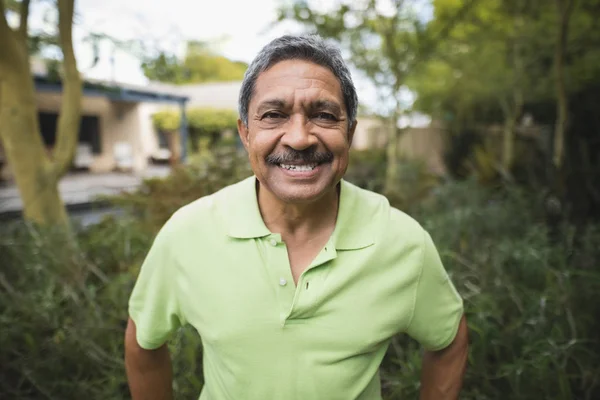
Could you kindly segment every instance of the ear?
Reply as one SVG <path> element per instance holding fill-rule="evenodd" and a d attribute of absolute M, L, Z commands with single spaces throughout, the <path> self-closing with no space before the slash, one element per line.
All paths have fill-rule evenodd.
<path fill-rule="evenodd" d="M 237 121 L 237 127 L 239 136 L 246 150 L 248 150 L 249 143 L 248 128 L 243 122 L 240 118 Z"/>
<path fill-rule="evenodd" d="M 348 135 L 348 140 L 349 146 L 351 146 L 358 121 L 356 120 L 349 126 Z"/>

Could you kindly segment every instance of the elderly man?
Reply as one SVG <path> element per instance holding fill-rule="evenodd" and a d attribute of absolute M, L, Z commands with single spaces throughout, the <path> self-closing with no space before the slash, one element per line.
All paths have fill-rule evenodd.
<path fill-rule="evenodd" d="M 172 399 L 172 370 L 166 342 L 174 329 L 190 323 L 202 336 L 204 384 L 200 400 L 369 400 L 382 399 L 378 369 L 393 335 L 405 332 L 425 347 L 421 384 L 421 399 L 457 399 L 460 390 L 467 357 L 467 330 L 462 301 L 445 272 L 431 238 L 416 221 L 391 206 L 383 196 L 363 190 L 342 179 L 348 165 L 350 144 L 356 127 L 357 97 L 351 76 L 338 50 L 316 37 L 283 36 L 269 43 L 249 66 L 240 92 L 238 131 L 249 155 L 254 176 L 177 210 L 158 235 L 142 267 L 129 304 L 130 318 L 126 334 L 126 368 L 133 399 Z"/>

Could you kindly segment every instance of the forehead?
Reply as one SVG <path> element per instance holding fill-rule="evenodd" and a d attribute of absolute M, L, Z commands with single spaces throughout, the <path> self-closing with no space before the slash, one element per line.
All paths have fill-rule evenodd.
<path fill-rule="evenodd" d="M 250 108 L 268 100 L 276 98 L 289 102 L 326 100 L 338 102 L 340 106 L 344 104 L 340 82 L 336 76 L 326 67 L 304 60 L 286 60 L 277 63 L 259 75 L 256 81 L 253 95 L 250 104 Z"/>

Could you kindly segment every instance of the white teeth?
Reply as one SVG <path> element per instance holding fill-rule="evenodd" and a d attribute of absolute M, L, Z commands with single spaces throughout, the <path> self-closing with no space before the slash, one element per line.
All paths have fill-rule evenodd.
<path fill-rule="evenodd" d="M 281 167 L 291 171 L 301 171 L 299 172 L 306 171 L 310 171 L 316 168 L 317 164 L 298 165 L 294 165 L 280 164 Z"/>

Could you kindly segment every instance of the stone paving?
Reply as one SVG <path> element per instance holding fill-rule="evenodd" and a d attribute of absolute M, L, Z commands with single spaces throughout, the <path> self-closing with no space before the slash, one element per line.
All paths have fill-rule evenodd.
<path fill-rule="evenodd" d="M 67 206 L 79 205 L 92 203 L 97 200 L 98 196 L 117 194 L 121 192 L 133 190 L 139 186 L 143 179 L 151 177 L 163 177 L 169 174 L 169 166 L 151 166 L 141 174 L 121 173 L 114 172 L 110 173 L 95 174 L 89 173 L 77 173 L 69 174 L 62 178 L 59 184 L 59 189 L 62 198 Z M 0 214 L 20 212 L 22 209 L 22 202 L 16 185 L 9 184 L 4 186 L 0 186 Z"/>

